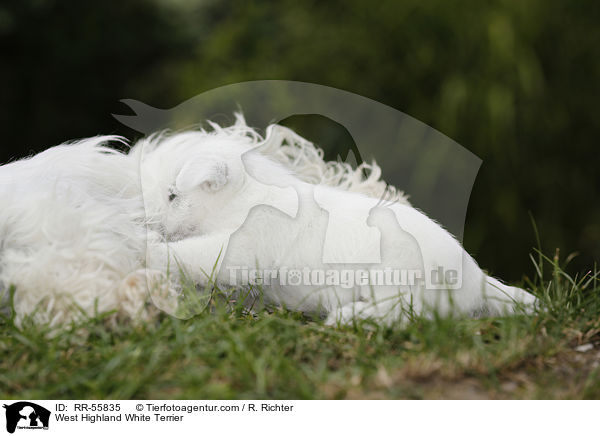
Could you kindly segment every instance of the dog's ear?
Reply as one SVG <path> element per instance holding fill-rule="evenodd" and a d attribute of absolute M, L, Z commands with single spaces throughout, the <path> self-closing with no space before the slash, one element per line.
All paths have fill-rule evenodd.
<path fill-rule="evenodd" d="M 193 190 L 199 188 L 209 192 L 215 192 L 220 190 L 227 184 L 229 177 L 229 170 L 226 162 L 211 162 L 196 160 L 185 163 L 176 178 L 175 185 L 178 190 L 182 192 Z"/>

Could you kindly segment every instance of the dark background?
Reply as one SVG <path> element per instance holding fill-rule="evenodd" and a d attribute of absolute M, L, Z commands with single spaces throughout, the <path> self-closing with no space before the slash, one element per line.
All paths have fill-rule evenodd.
<path fill-rule="evenodd" d="M 534 272 L 528 256 L 536 244 L 530 213 L 538 227 L 543 251 L 550 256 L 559 247 L 563 258 L 574 252 L 580 253 L 567 269 L 571 272 L 586 272 L 600 256 L 600 208 L 598 204 L 598 141 L 600 126 L 596 109 L 600 95 L 600 5 L 594 1 L 458 1 L 301 1 L 123 0 L 115 2 L 89 2 L 70 0 L 11 0 L 0 5 L 0 127 L 2 131 L 1 159 L 2 163 L 77 137 L 117 133 L 133 139 L 139 135 L 118 123 L 110 113 L 128 113 L 119 99 L 130 98 L 167 109 L 201 92 L 230 83 L 262 79 L 300 80 L 339 88 L 374 99 L 409 114 L 445 134 L 484 160 L 471 196 L 465 232 L 465 246 L 486 269 L 506 279 L 517 280 Z M 309 117 L 289 123 L 334 154 L 341 140 L 351 141 L 337 125 Z"/>

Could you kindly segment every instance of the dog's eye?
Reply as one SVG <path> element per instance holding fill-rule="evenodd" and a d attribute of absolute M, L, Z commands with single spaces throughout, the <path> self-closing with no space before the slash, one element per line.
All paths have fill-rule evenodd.
<path fill-rule="evenodd" d="M 178 196 L 175 193 L 171 192 L 170 193 L 168 197 L 169 202 L 171 202 Z"/>

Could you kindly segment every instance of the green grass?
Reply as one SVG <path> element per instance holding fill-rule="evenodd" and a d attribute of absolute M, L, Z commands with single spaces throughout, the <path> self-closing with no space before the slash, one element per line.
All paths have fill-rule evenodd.
<path fill-rule="evenodd" d="M 43 328 L 26 323 L 22 328 L 16 328 L 10 315 L 0 318 L 0 398 L 119 399 L 141 398 L 214 399 L 265 398 L 277 399 L 410 398 L 600 398 L 599 348 L 581 352 L 574 349 L 579 345 L 600 342 L 600 288 L 597 277 L 591 274 L 579 279 L 565 274 L 556 258 L 536 261 L 536 278 L 525 284 L 541 298 L 542 306 L 535 314 L 483 319 L 416 319 L 408 326 L 383 328 L 364 321 L 350 328 L 333 329 L 295 313 L 278 310 L 250 315 L 238 308 L 217 307 L 185 321 L 164 315 L 155 322 L 141 325 L 122 324 L 109 328 L 104 316 L 90 319 L 48 339 Z"/>

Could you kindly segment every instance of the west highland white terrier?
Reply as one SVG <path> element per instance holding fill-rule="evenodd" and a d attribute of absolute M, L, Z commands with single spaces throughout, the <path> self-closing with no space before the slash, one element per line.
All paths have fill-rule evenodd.
<path fill-rule="evenodd" d="M 506 285 L 484 274 L 455 238 L 434 221 L 410 205 L 404 194 L 382 181 L 380 168 L 375 162 L 355 168 L 344 162 L 325 162 L 322 151 L 287 128 L 270 125 L 264 139 L 239 116 L 232 126 L 223 128 L 213 124 L 211 129 L 152 135 L 136 143 L 126 155 L 107 146 L 121 137 L 101 136 L 56 146 L 32 157 L 0 166 L 2 209 L 0 213 L 0 283 L 5 308 L 10 288 L 14 290 L 13 301 L 17 322 L 29 315 L 36 322 L 60 325 L 97 312 L 115 311 L 114 319 L 150 319 L 161 309 L 176 314 L 178 282 L 182 273 L 200 287 L 244 288 L 250 285 L 265 301 L 326 318 L 327 324 L 348 323 L 363 317 L 386 323 L 403 320 L 408 309 L 420 315 L 430 310 L 470 314 L 511 312 L 519 302 L 530 306 L 536 299 L 524 290 Z"/>

